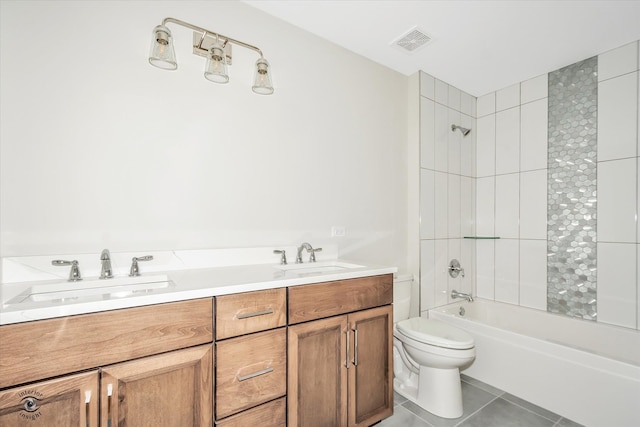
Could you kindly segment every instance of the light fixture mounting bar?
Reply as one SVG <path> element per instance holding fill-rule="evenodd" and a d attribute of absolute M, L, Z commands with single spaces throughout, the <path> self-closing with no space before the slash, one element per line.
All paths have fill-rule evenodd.
<path fill-rule="evenodd" d="M 210 55 L 210 50 L 213 45 L 216 41 L 215 36 L 211 36 L 207 33 L 202 33 L 195 31 L 193 33 L 193 54 L 206 58 Z M 223 48 L 225 53 L 226 61 L 227 65 L 232 65 L 232 43 L 224 43 Z"/>
<path fill-rule="evenodd" d="M 162 25 L 166 26 L 167 23 L 172 23 L 191 29 L 200 33 L 205 33 L 214 37 L 216 37 L 222 40 L 225 40 L 225 44 L 232 43 L 257 52 L 262 59 L 264 57 L 262 51 L 257 47 L 215 32 L 194 25 L 171 17 L 166 17 L 163 21 Z M 201 55 L 199 54 L 194 51 L 195 54 Z M 197 38 L 200 39 L 201 35 Z"/>

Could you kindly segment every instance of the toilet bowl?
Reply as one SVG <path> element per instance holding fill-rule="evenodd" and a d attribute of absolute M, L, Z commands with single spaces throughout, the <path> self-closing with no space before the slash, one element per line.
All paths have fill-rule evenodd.
<path fill-rule="evenodd" d="M 459 418 L 463 413 L 460 373 L 460 369 L 469 366 L 475 358 L 475 345 L 473 337 L 465 331 L 434 319 L 415 317 L 409 318 L 409 310 L 404 306 L 408 300 L 402 290 L 410 280 L 398 281 L 394 282 L 394 363 L 394 389 L 397 393 L 437 416 L 444 418 Z"/>

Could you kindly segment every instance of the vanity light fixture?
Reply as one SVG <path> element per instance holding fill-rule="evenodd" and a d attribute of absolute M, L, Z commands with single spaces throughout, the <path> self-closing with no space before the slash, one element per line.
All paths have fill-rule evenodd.
<path fill-rule="evenodd" d="M 167 70 L 177 70 L 177 63 L 174 49 L 173 36 L 165 24 L 172 23 L 194 30 L 193 37 L 193 53 L 207 58 L 204 74 L 206 79 L 216 83 L 227 83 L 229 78 L 227 65 L 231 65 L 232 44 L 256 51 L 260 56 L 255 65 L 252 90 L 257 94 L 270 95 L 274 90 L 271 78 L 270 66 L 259 48 L 226 36 L 188 23 L 174 18 L 165 18 L 162 23 L 153 29 L 151 48 L 149 58 L 150 65 Z"/>

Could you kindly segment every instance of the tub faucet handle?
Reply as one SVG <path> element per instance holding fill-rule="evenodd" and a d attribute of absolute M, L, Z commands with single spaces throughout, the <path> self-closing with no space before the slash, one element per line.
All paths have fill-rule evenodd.
<path fill-rule="evenodd" d="M 53 260 L 51 265 L 58 266 L 66 266 L 70 265 L 71 268 L 68 281 L 73 282 L 82 280 L 81 274 L 79 268 L 79 264 L 77 260 L 70 261 L 62 260 Z"/>
<path fill-rule="evenodd" d="M 452 278 L 456 278 L 459 274 L 464 278 L 465 277 L 464 268 L 462 268 L 460 262 L 456 259 L 452 259 L 448 267 L 449 274 Z"/>

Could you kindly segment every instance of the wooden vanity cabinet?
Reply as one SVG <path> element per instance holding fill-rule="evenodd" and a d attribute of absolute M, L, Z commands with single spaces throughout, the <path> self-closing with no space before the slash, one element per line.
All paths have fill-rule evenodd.
<path fill-rule="evenodd" d="M 99 400 L 98 391 L 99 375 L 98 370 L 85 373 L 78 374 L 8 389 L 0 391 L 0 425 L 4 427 L 23 427 L 28 426 L 55 427 L 98 427 Z"/>
<path fill-rule="evenodd" d="M 186 426 L 209 427 L 213 425 L 213 298 L 201 299 L 0 326 L 0 384 L 7 389 L 0 390 L 0 426 L 92 427 L 139 426 Z M 28 411 L 25 406 L 39 405 L 40 411 Z M 21 400 L 29 397 L 37 398 L 42 401 Z M 75 374 L 82 370 L 90 373 Z"/>
<path fill-rule="evenodd" d="M 289 288 L 289 323 L 298 322 L 289 326 L 288 369 L 288 427 L 369 426 L 391 415 L 393 411 L 393 377 L 392 354 L 393 335 L 392 302 L 393 283 L 392 274 Z"/>

